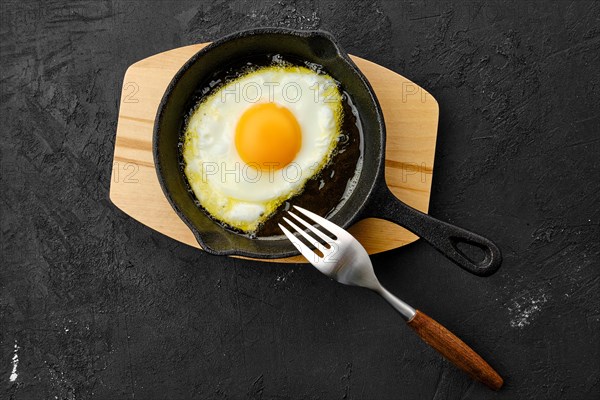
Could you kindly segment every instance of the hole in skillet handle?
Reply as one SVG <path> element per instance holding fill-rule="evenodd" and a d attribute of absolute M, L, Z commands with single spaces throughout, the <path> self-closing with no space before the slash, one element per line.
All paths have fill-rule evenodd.
<path fill-rule="evenodd" d="M 437 219 L 429 215 L 412 208 L 396 198 L 384 182 L 379 184 L 369 199 L 369 203 L 360 218 L 369 217 L 382 218 L 401 225 L 426 241 L 448 258 L 465 270 L 475 275 L 483 277 L 490 276 L 498 270 L 502 261 L 501 251 L 492 241 L 470 231 Z M 484 257 L 474 257 L 474 251 L 484 252 Z M 467 250 L 468 246 L 473 246 L 476 248 Z"/>
<path fill-rule="evenodd" d="M 483 246 L 477 243 L 464 240 L 460 238 L 450 238 L 459 253 L 463 256 L 468 259 L 472 262 L 477 265 L 485 265 L 486 262 L 489 262 L 489 257 L 491 257 L 491 252 Z"/>
<path fill-rule="evenodd" d="M 477 268 L 477 270 L 469 271 L 479 276 L 488 276 L 496 272 L 500 265 L 500 251 L 493 243 L 483 237 L 479 237 L 482 242 L 478 242 L 473 240 L 456 237 L 450 237 L 449 240 L 451 244 L 455 249 L 457 258 L 461 257 Z M 468 232 L 472 235 L 476 235 L 470 232 Z"/>
<path fill-rule="evenodd" d="M 438 220 L 428 215 L 404 205 L 409 211 L 404 210 L 409 213 L 416 213 L 420 214 L 420 224 L 425 227 L 425 232 L 421 231 L 422 235 L 414 231 L 413 232 L 423 238 L 448 258 L 467 271 L 479 276 L 484 277 L 492 275 L 499 269 L 502 259 L 500 250 L 493 242 L 488 239 L 467 230 L 443 221 Z M 406 227 L 411 231 L 410 227 Z"/>

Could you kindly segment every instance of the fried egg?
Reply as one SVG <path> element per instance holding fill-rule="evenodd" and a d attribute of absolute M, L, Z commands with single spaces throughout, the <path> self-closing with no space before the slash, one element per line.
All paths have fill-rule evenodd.
<path fill-rule="evenodd" d="M 241 231 L 252 234 L 271 216 L 284 201 L 301 192 L 307 181 L 319 173 L 330 160 L 339 138 L 343 112 L 342 97 L 337 82 L 330 76 L 305 67 L 288 65 L 274 65 L 253 70 L 227 82 L 202 100 L 191 114 L 185 127 L 182 149 L 185 175 L 193 192 L 200 204 L 213 218 Z"/>

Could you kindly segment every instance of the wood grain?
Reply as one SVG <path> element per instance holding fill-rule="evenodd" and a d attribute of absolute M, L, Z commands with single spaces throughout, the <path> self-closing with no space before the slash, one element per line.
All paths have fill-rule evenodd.
<path fill-rule="evenodd" d="M 407 323 L 423 340 L 456 366 L 468 374 L 474 379 L 479 381 L 494 390 L 499 390 L 503 385 L 503 380 L 495 370 L 473 350 L 460 339 L 447 329 L 421 311 L 417 310 L 415 316 Z"/>
<path fill-rule="evenodd" d="M 130 66 L 124 77 L 117 128 L 110 192 L 110 198 L 115 205 L 133 218 L 151 228 L 183 243 L 200 248 L 192 233 L 171 208 L 163 194 L 155 173 L 152 152 L 152 131 L 157 108 L 164 91 L 174 75 L 185 62 L 207 44 L 199 44 L 167 51 L 142 60 Z M 401 75 L 369 61 L 353 56 L 353 60 L 365 74 L 374 88 L 383 110 L 387 132 L 386 163 L 386 181 L 395 195 L 411 206 L 424 212 L 428 212 L 439 112 L 437 102 L 429 93 Z M 375 219 L 366 219 L 357 223 L 349 229 L 365 247 L 370 254 L 378 253 L 405 245 L 417 239 L 415 235 L 401 227 L 386 221 Z M 264 261 L 289 262 L 306 262 L 301 256 L 292 258 Z"/>

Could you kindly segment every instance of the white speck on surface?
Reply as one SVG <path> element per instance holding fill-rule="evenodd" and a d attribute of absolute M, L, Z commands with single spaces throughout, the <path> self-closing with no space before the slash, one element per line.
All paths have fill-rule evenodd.
<path fill-rule="evenodd" d="M 15 340 L 13 357 L 12 358 L 12 371 L 9 380 L 11 381 L 9 382 L 14 382 L 17 378 L 18 376 L 17 369 L 19 361 L 18 355 L 18 351 L 19 347 L 16 340 Z"/>
<path fill-rule="evenodd" d="M 54 395 L 54 398 L 64 400 L 76 400 L 76 394 L 75 389 L 72 383 L 65 374 L 61 371 L 55 366 L 48 363 L 49 362 L 43 361 L 47 368 L 50 376 L 51 388 L 58 395 Z"/>
<path fill-rule="evenodd" d="M 286 272 L 281 275 L 277 276 L 276 279 L 275 286 L 278 287 L 285 284 L 288 280 L 289 277 L 293 274 L 293 270 L 288 271 L 290 272 Z"/>
<path fill-rule="evenodd" d="M 511 315 L 510 326 L 514 328 L 523 328 L 531 323 L 535 316 L 540 313 L 542 309 L 542 305 L 548 301 L 548 296 L 543 292 L 541 292 L 536 295 L 530 293 L 525 295 L 518 299 L 513 300 L 513 304 L 508 308 Z"/>

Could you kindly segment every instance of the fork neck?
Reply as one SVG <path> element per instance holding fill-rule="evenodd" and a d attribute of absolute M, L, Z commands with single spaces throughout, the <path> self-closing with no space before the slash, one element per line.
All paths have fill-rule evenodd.
<path fill-rule="evenodd" d="M 416 315 L 416 310 L 406 303 L 399 299 L 388 291 L 381 285 L 380 288 L 376 290 L 394 309 L 398 311 L 407 322 L 411 320 Z"/>

